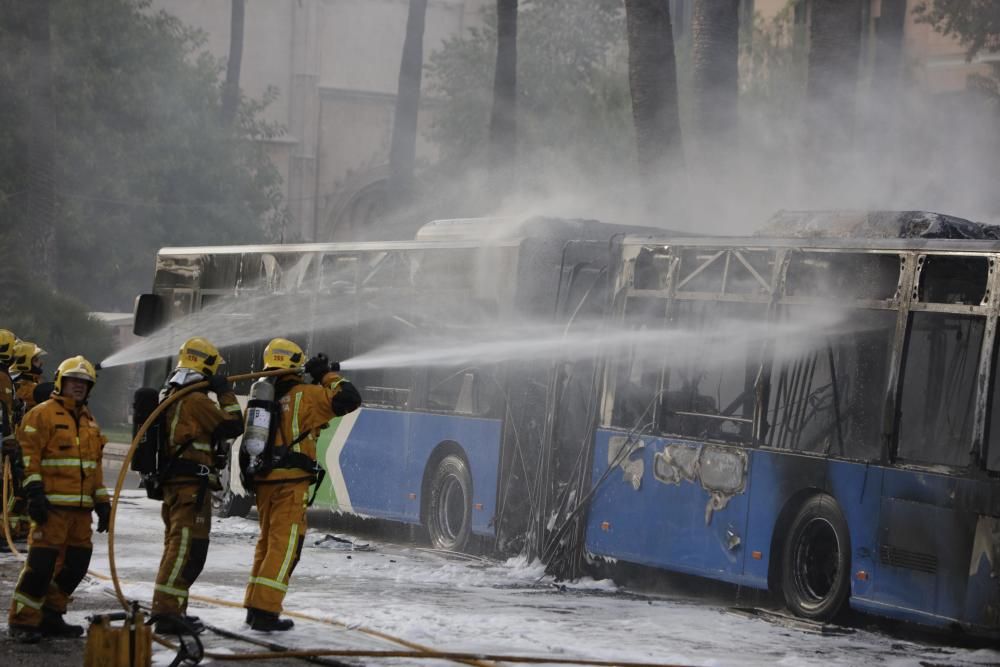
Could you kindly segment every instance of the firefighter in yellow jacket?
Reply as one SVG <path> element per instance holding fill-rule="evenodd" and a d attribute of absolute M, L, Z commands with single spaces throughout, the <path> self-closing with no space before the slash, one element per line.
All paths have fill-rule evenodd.
<path fill-rule="evenodd" d="M 155 629 L 161 633 L 183 631 L 186 624 L 197 630 L 202 629 L 197 618 L 186 614 L 189 589 L 203 569 L 208 552 L 211 518 L 211 492 L 221 488 L 217 474 L 228 458 L 228 441 L 240 435 L 243 429 L 241 410 L 231 386 L 225 376 L 217 373 L 223 360 L 217 348 L 204 338 L 196 337 L 185 342 L 180 349 L 176 368 L 168 381 L 167 396 L 190 384 L 208 380 L 207 389 L 193 391 L 174 403 L 165 411 L 164 420 L 167 433 L 167 461 L 161 462 L 160 477 L 163 488 L 161 515 L 165 526 L 165 546 L 154 588 L 153 613 L 160 616 Z M 218 405 L 208 395 L 208 390 L 216 394 Z"/>
<path fill-rule="evenodd" d="M 12 477 L 12 497 L 3 499 L 8 505 L 8 516 L 11 534 L 14 539 L 23 539 L 27 537 L 30 521 L 25 512 L 25 505 L 22 492 L 23 468 L 22 456 L 15 435 L 16 424 L 15 419 L 15 407 L 16 399 L 14 385 L 9 373 L 10 366 L 14 358 L 14 352 L 17 341 L 16 337 L 10 330 L 0 329 L 0 453 L 0 461 L 10 461 Z"/>
<path fill-rule="evenodd" d="M 102 478 L 102 452 L 106 440 L 86 405 L 89 394 L 96 382 L 95 367 L 81 355 L 66 360 L 59 365 L 55 378 L 55 390 L 50 399 L 42 403 L 25 416 L 18 431 L 25 467 L 25 490 L 31 522 L 28 556 L 15 589 L 9 613 L 9 630 L 12 636 L 24 642 L 36 642 L 44 636 L 77 637 L 83 633 L 83 627 L 66 624 L 63 618 L 69 598 L 87 572 L 92 552 L 92 510 L 98 514 L 98 532 L 107 532 L 110 513 L 110 499 Z"/>
<path fill-rule="evenodd" d="M 339 365 L 331 363 L 323 354 L 305 361 L 303 350 L 292 341 L 276 338 L 266 346 L 263 357 L 265 370 L 288 369 L 288 375 L 279 375 L 275 381 L 275 398 L 280 418 L 272 443 L 265 449 L 266 463 L 254 477 L 260 532 L 244 604 L 247 610 L 247 622 L 253 630 L 282 632 L 294 626 L 293 620 L 279 618 L 290 577 L 299 559 L 306 530 L 306 514 L 309 486 L 315 482 L 320 471 L 316 453 L 316 437 L 331 419 L 352 412 L 360 406 L 361 398 L 355 387 L 338 375 Z M 301 376 L 303 369 L 315 384 L 306 383 Z"/>
<path fill-rule="evenodd" d="M 11 367 L 11 377 L 14 385 L 18 407 L 18 419 L 22 418 L 36 403 L 34 396 L 34 390 L 41 380 L 42 372 L 42 358 L 47 352 L 33 342 L 19 341 L 14 348 L 14 357 Z"/>

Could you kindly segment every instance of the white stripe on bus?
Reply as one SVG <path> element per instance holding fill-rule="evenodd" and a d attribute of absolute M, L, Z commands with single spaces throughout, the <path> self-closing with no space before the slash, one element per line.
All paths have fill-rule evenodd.
<path fill-rule="evenodd" d="M 337 500 L 337 506 L 331 509 L 349 512 L 353 512 L 352 506 L 343 472 L 340 463 L 341 453 L 352 430 L 364 407 L 342 416 L 327 450 L 325 463 L 328 476 Z"/>

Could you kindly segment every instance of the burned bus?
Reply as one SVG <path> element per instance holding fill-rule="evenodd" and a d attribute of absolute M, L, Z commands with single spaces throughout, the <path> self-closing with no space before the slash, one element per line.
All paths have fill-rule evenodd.
<path fill-rule="evenodd" d="M 135 330 L 159 356 L 145 365 L 145 385 L 160 385 L 174 362 L 170 356 L 188 336 L 203 335 L 218 343 L 230 374 L 260 369 L 262 349 L 273 336 L 290 336 L 308 349 L 345 362 L 344 371 L 365 397 L 363 409 L 333 421 L 318 439 L 319 457 L 328 474 L 317 492 L 316 505 L 340 512 L 425 526 L 434 546 L 461 551 L 477 536 L 496 541 L 505 552 L 522 548 L 538 482 L 537 448 L 545 422 L 548 363 L 479 353 L 457 354 L 456 347 L 470 342 L 496 346 L 498 330 L 511 332 L 504 344 L 516 349 L 524 334 L 580 315 L 569 310 L 573 296 L 567 288 L 606 280 L 609 240 L 642 229 L 582 220 L 536 218 L 525 221 L 491 219 L 437 221 L 423 227 L 413 241 L 166 248 L 158 252 L 152 292 L 138 297 Z M 234 474 L 215 501 L 221 514 L 246 514 L 251 503 Z M 360 367 L 351 361 L 392 346 L 405 360 Z M 235 388 L 244 398 L 249 387 L 242 382 Z"/>
<path fill-rule="evenodd" d="M 773 591 L 799 616 L 826 621 L 847 608 L 938 627 L 1000 636 L 1000 392 L 996 392 L 997 319 L 1000 314 L 1000 243 L 992 240 L 907 239 L 629 238 L 616 247 L 610 317 L 627 329 L 659 332 L 660 345 L 637 344 L 608 352 L 595 395 L 601 400 L 589 448 L 588 473 L 574 492 L 588 501 L 577 539 L 586 555 L 621 560 Z"/>
<path fill-rule="evenodd" d="M 848 608 L 930 626 L 1000 636 L 1000 395 L 994 391 L 1000 314 L 1000 241 L 938 238 L 798 237 L 700 238 L 646 231 L 626 236 L 611 225 L 549 220 L 497 235 L 478 222 L 443 223 L 426 227 L 414 242 L 165 249 L 158 257 L 153 293 L 140 299 L 137 332 L 183 339 L 201 311 L 230 321 L 244 336 L 224 352 L 234 373 L 258 367 L 261 346 L 273 335 L 288 335 L 345 362 L 345 373 L 361 388 L 366 406 L 322 432 L 319 451 L 328 473 L 317 502 L 336 511 L 421 525 L 437 548 L 463 550 L 479 535 L 503 553 L 525 552 L 562 576 L 575 577 L 597 562 L 626 562 L 771 591 L 799 616 L 827 622 Z M 171 361 L 149 363 L 147 381 L 162 382 Z M 232 511 L 242 500 L 235 480 L 222 505 Z M 503 354 L 475 347 L 501 341 Z M 539 340 L 554 332 L 559 345 Z"/>

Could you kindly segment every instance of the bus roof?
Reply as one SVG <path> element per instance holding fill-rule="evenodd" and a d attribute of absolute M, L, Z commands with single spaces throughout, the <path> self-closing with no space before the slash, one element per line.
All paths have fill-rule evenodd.
<path fill-rule="evenodd" d="M 493 241 L 479 239 L 462 241 L 380 241 L 340 243 L 336 242 L 316 243 L 233 245 L 174 247 L 164 247 L 159 250 L 158 256 L 203 255 L 221 255 L 265 253 L 271 254 L 314 252 L 318 253 L 329 252 L 347 252 L 388 251 L 418 249 L 452 249 L 509 246 L 517 246 L 521 239 Z"/>
<path fill-rule="evenodd" d="M 588 219 L 570 219 L 537 216 L 526 218 L 472 218 L 436 220 L 421 227 L 414 240 L 282 244 L 232 245 L 180 247 L 164 247 L 159 251 L 158 256 L 206 255 L 260 253 L 347 252 L 512 247 L 529 238 L 562 241 L 579 240 L 606 241 L 614 236 L 632 233 L 680 233 L 649 227 L 609 223 Z"/>
<path fill-rule="evenodd" d="M 820 249 L 889 251 L 914 250 L 929 250 L 963 252 L 1000 252 L 1000 240 L 900 238 L 880 239 L 862 238 L 774 238 L 757 236 L 735 237 L 689 237 L 628 235 L 624 241 L 624 245 L 663 245 L 691 247 L 797 248 Z"/>

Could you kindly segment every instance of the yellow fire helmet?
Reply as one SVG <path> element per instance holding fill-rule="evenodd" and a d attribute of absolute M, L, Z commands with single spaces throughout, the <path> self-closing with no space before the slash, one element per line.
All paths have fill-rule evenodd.
<path fill-rule="evenodd" d="M 79 355 L 65 360 L 59 365 L 55 374 L 54 382 L 56 393 L 62 393 L 62 381 L 65 377 L 81 379 L 90 383 L 91 389 L 96 383 L 97 377 L 94 365 L 81 355 Z"/>
<path fill-rule="evenodd" d="M 14 350 L 17 339 L 13 332 L 5 329 L 0 329 L 0 363 L 9 363 L 12 361 L 14 354 Z"/>
<path fill-rule="evenodd" d="M 288 339 L 280 338 L 270 340 L 263 353 L 263 362 L 265 370 L 281 369 L 296 370 L 301 368 L 305 361 L 305 356 L 301 347 Z"/>
<path fill-rule="evenodd" d="M 35 359 L 46 354 L 45 350 L 34 343 L 26 341 L 21 341 L 15 344 L 14 349 L 13 360 L 10 369 L 13 373 L 23 373 L 30 372 L 35 364 L 33 363 Z"/>
<path fill-rule="evenodd" d="M 195 337 L 186 341 L 180 348 L 178 355 L 177 369 L 189 369 L 206 376 L 215 374 L 221 365 L 225 362 L 218 350 L 213 344 L 203 337 Z"/>

